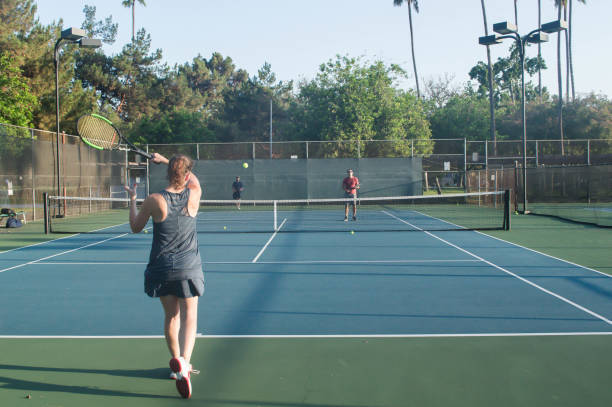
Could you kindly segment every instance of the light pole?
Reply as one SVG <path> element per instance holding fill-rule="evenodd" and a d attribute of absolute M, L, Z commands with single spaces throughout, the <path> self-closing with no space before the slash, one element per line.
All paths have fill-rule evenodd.
<path fill-rule="evenodd" d="M 525 54 L 525 43 L 540 43 L 548 41 L 548 34 L 558 32 L 567 29 L 567 23 L 563 20 L 557 20 L 542 25 L 540 28 L 533 30 L 526 35 L 521 37 L 516 26 L 509 22 L 498 23 L 493 25 L 493 30 L 500 35 L 495 34 L 481 37 L 479 37 L 479 44 L 487 46 L 501 43 L 503 39 L 509 38 L 515 40 L 519 51 L 521 70 L 521 108 L 523 139 L 523 166 L 522 170 L 523 190 L 523 213 L 528 213 L 527 208 L 527 182 L 526 178 L 527 164 L 527 143 L 526 120 L 525 97 L 525 70 L 524 66 Z"/>
<path fill-rule="evenodd" d="M 86 32 L 81 29 L 72 27 L 62 31 L 60 38 L 56 41 L 54 49 L 55 88 L 56 97 L 55 101 L 56 107 L 56 149 L 57 171 L 57 195 L 61 197 L 61 170 L 60 159 L 61 155 L 60 150 L 60 144 L 59 140 L 60 136 L 59 93 L 59 47 L 63 40 L 69 43 L 78 43 L 81 48 L 98 48 L 102 45 L 101 40 L 97 39 L 85 38 Z M 57 216 L 61 216 L 61 200 L 58 199 L 58 211 Z"/>

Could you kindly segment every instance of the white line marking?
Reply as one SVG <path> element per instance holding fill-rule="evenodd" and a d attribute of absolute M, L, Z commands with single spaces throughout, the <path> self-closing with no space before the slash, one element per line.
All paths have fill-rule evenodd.
<path fill-rule="evenodd" d="M 562 296 L 544 288 L 533 282 L 487 260 L 486 260 L 479 256 L 454 244 L 449 242 L 442 238 L 420 228 L 396 216 L 385 211 L 382 212 L 398 220 L 416 228 L 431 236 L 469 255 L 486 263 L 495 268 L 520 280 L 527 284 L 561 300 L 572 306 L 597 318 L 611 325 L 612 325 L 612 321 L 586 308 Z"/>
<path fill-rule="evenodd" d="M 104 242 L 122 237 L 127 235 L 128 233 L 123 234 L 109 238 L 83 246 L 51 255 L 35 260 L 0 270 L 0 273 L 10 270 L 37 263 L 37 262 L 45 260 L 82 249 L 96 245 Z"/>
<path fill-rule="evenodd" d="M 473 259 L 441 260 L 429 259 L 420 260 L 414 259 L 412 260 L 325 260 L 287 261 L 265 261 L 257 262 L 257 264 L 295 264 L 299 265 L 318 264 L 385 264 L 438 263 L 465 263 L 463 262 L 476 263 L 481 260 Z M 43 262 L 42 261 L 34 263 L 37 265 L 121 265 L 146 265 L 148 262 Z M 253 261 L 221 261 L 217 262 L 204 262 L 204 265 L 217 264 L 253 264 Z"/>
<path fill-rule="evenodd" d="M 283 226 L 287 220 L 287 218 L 285 218 L 279 227 L 272 235 L 268 241 L 256 256 L 251 262 L 256 263 L 259 258 L 263 253 L 271 242 L 274 239 L 278 232 Z"/>
<path fill-rule="evenodd" d="M 59 238 L 52 239 L 45 241 L 32 244 L 15 248 L 7 250 L 0 252 L 0 254 L 2 254 L 22 249 L 52 242 L 59 240 L 65 239 L 75 236 L 73 235 L 68 235 L 70 236 L 57 237 Z"/>
<path fill-rule="evenodd" d="M 195 337 L 203 339 L 226 339 L 239 338 L 262 339 L 332 339 L 387 338 L 452 338 L 475 337 L 515 337 L 568 336 L 603 336 L 612 335 L 612 331 L 603 331 L 601 332 L 561 332 L 507 333 L 487 333 L 431 334 L 346 334 L 326 335 L 322 334 L 302 335 L 209 335 L 198 333 Z M 81 336 L 71 335 L 64 336 L 42 335 L 0 335 L 0 339 L 160 339 L 165 337 L 162 335 L 127 335 L 123 336 L 117 335 L 112 336 L 102 335 L 85 335 Z"/>

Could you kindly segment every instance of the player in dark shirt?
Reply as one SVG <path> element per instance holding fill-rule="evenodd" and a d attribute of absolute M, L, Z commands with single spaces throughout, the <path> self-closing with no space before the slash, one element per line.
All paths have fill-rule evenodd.
<path fill-rule="evenodd" d="M 345 193 L 345 198 L 351 198 L 354 200 L 351 202 L 353 215 L 352 218 L 355 222 L 356 218 L 356 209 L 355 200 L 357 197 L 357 191 L 360 187 L 359 180 L 358 178 L 354 176 L 352 169 L 348 169 L 347 174 L 348 176 L 343 179 L 342 186 Z M 345 205 L 345 214 L 344 221 L 348 221 L 349 201 Z"/>
<path fill-rule="evenodd" d="M 241 181 L 239 176 L 236 176 L 236 178 L 232 185 L 233 196 L 232 194 L 233 199 L 237 201 L 236 205 L 239 211 L 240 210 L 240 206 L 241 192 L 244 190 L 243 185 Z"/>

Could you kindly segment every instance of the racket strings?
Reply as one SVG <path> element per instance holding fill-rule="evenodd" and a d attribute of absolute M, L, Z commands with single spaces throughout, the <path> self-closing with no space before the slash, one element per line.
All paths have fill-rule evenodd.
<path fill-rule="evenodd" d="M 119 136 L 112 126 L 100 119 L 90 116 L 83 116 L 77 123 L 77 132 L 90 143 L 104 149 L 113 149 L 117 147 L 119 143 Z"/>

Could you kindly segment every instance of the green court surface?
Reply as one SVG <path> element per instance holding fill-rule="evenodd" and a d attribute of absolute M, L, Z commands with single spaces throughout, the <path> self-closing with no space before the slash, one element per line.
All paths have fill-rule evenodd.
<path fill-rule="evenodd" d="M 5 406 L 169 406 L 190 404 L 200 406 L 287 406 L 294 407 L 352 406 L 609 406 L 612 402 L 612 388 L 609 384 L 609 370 L 612 365 L 612 348 L 610 336 L 546 337 L 384 338 L 334 338 L 256 339 L 200 338 L 192 362 L 202 373 L 193 376 L 194 395 L 188 402 L 177 397 L 173 381 L 167 379 L 166 352 L 163 339 L 0 339 L 3 356 L 0 365 L 0 396 Z"/>

